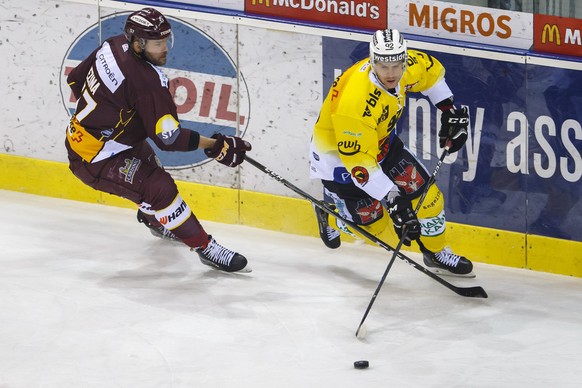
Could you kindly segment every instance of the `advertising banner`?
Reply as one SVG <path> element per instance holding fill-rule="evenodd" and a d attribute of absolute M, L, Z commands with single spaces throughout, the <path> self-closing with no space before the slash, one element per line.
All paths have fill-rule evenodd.
<path fill-rule="evenodd" d="M 388 5 L 388 26 L 412 34 L 450 39 L 467 42 L 486 44 L 521 49 L 529 49 L 532 45 L 533 15 L 529 13 L 515 12 L 510 11 L 448 3 L 442 1 L 412 0 L 389 0 Z"/>
<path fill-rule="evenodd" d="M 245 0 L 245 12 L 251 14 L 257 14 L 282 18 L 286 18 L 310 22 L 330 24 L 345 27 L 353 27 L 372 30 L 383 29 L 387 28 L 387 17 L 386 12 L 387 4 L 387 0 L 264 0 Z"/>
<path fill-rule="evenodd" d="M 582 241 L 582 230 L 576 223 L 582 216 L 582 203 L 578 200 L 582 195 L 582 98 L 582 71 L 497 60 L 494 55 L 479 57 L 426 51 L 446 66 L 446 80 L 454 94 L 456 103 L 468 106 L 471 118 L 468 141 L 462 150 L 446 158 L 437 181 L 445 196 L 447 220 L 460 223 L 552 237 Z M 440 155 L 437 133 L 440 126 L 436 109 L 423 94 L 410 94 L 406 98 L 407 107 L 397 126 L 398 134 L 407 146 L 423 160 L 430 172 Z M 367 55 L 367 43 L 323 37 L 323 56 L 324 96 L 338 73 Z"/>
<path fill-rule="evenodd" d="M 582 19 L 565 18 L 554 16 L 536 14 L 534 17 L 534 51 L 575 56 L 582 56 Z"/>

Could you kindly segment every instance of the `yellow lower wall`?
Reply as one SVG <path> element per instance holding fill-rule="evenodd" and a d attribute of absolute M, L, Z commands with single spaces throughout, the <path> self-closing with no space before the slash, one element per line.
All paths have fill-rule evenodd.
<path fill-rule="evenodd" d="M 318 232 L 312 205 L 306 200 L 272 195 L 263 193 L 239 190 L 178 181 L 177 184 L 182 196 L 200 219 L 224 223 L 239 224 L 265 229 L 300 235 L 317 236 Z M 477 262 L 529 269 L 560 274 L 582 277 L 582 243 L 454 223 L 448 223 L 449 240 L 451 247 Z M 135 208 L 134 204 L 126 200 L 93 190 L 76 179 L 69 170 L 67 164 L 4 154 L 0 154 L 0 189 L 121 207 Z M 219 202 L 221 206 L 208 206 L 208 204 Z"/>

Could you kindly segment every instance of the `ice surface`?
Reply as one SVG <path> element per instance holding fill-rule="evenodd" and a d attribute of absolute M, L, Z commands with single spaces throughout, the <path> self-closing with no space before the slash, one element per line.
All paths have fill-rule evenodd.
<path fill-rule="evenodd" d="M 135 220 L 135 211 L 0 190 L 0 388 L 61 388 L 126 387 L 131 388 L 256 387 L 582 387 L 582 279 L 476 263 L 477 279 L 446 279 L 460 286 L 483 285 L 490 299 L 463 298 L 397 259 L 366 321 L 367 335 L 363 341 L 355 337 L 356 329 L 390 257 L 381 247 L 347 243 L 337 250 L 328 250 L 318 239 L 289 235 L 241 226 L 201 222 L 220 243 L 246 255 L 254 271 L 250 274 L 225 274 L 203 266 L 188 248 L 156 239 Z M 370 360 L 370 369 L 356 370 L 353 366 L 355 360 Z M 421 263 L 419 255 L 409 255 Z"/>

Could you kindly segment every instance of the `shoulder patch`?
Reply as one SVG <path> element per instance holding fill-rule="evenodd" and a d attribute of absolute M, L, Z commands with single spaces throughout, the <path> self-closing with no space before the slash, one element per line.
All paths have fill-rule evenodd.
<path fill-rule="evenodd" d="M 102 47 L 96 54 L 95 66 L 100 78 L 109 90 L 113 93 L 120 87 L 125 78 L 116 60 L 108 42 L 104 42 Z"/>
<path fill-rule="evenodd" d="M 166 144 L 172 144 L 175 140 L 179 132 L 180 126 L 178 121 L 170 114 L 167 114 L 158 119 L 156 126 L 156 133 L 159 138 Z"/>
<path fill-rule="evenodd" d="M 359 184 L 363 186 L 368 182 L 369 178 L 369 173 L 365 167 L 359 166 L 355 166 L 351 171 L 352 176 Z"/>

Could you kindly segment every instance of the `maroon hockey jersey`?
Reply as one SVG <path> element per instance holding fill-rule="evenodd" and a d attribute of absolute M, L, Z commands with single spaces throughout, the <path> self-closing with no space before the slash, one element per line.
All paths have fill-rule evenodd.
<path fill-rule="evenodd" d="M 161 150 L 176 151 L 186 151 L 193 148 L 190 139 L 192 131 L 181 128 L 178 118 L 176 106 L 168 89 L 169 79 L 158 67 L 139 57 L 130 49 L 128 41 L 122 34 L 108 39 L 87 58 L 71 71 L 67 80 L 75 96 L 78 100 L 76 110 L 67 129 L 67 138 L 69 152 L 74 152 L 86 162 L 93 163 L 106 159 L 127 149 L 149 137 Z"/>

